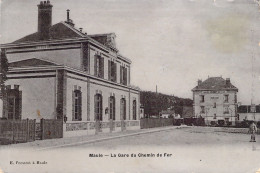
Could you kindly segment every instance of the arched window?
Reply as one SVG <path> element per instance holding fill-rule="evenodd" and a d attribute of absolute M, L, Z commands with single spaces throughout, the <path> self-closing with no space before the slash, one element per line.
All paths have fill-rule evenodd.
<path fill-rule="evenodd" d="M 115 120 L 115 97 L 114 96 L 110 96 L 109 99 L 109 119 L 111 119 Z"/>
<path fill-rule="evenodd" d="M 125 98 L 122 98 L 120 101 L 120 111 L 121 119 L 126 120 L 126 102 Z"/>
<path fill-rule="evenodd" d="M 73 121 L 78 121 L 76 120 L 81 121 L 82 119 L 82 92 L 79 90 L 74 90 L 73 95 Z"/>
<path fill-rule="evenodd" d="M 136 104 L 136 100 L 134 100 L 133 103 L 133 120 L 136 120 L 136 114 L 137 112 L 136 108 L 137 108 Z"/>
<path fill-rule="evenodd" d="M 102 121 L 102 109 L 103 111 L 102 104 L 102 95 L 100 94 L 96 94 L 94 98 L 94 102 L 95 102 L 94 106 L 95 114 L 95 120 L 99 120 Z"/>

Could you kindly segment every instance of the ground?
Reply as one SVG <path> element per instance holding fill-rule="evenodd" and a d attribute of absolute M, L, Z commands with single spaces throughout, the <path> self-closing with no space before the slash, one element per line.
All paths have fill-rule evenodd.
<path fill-rule="evenodd" d="M 79 172 L 154 172 L 166 172 L 215 173 L 235 172 L 238 173 L 255 173 L 260 167 L 260 135 L 256 136 L 257 143 L 250 143 L 250 134 L 232 133 L 222 132 L 221 128 L 199 127 L 185 127 L 183 128 L 171 128 L 161 131 L 101 141 L 99 142 L 84 144 L 84 143 L 54 148 L 50 148 L 44 151 L 37 151 L 31 152 L 18 150 L 19 152 L 10 151 L 10 149 L 0 150 L 1 155 L 5 152 L 9 157 L 8 161 L 15 157 L 17 160 L 40 160 L 49 162 L 45 165 L 38 165 L 39 170 L 55 170 L 54 172 Z M 16 165 L 10 166 L 10 163 L 8 167 L 10 172 L 19 168 L 19 173 L 31 166 L 25 165 Z M 9 164 L 7 163 L 1 166 L 6 167 Z"/>

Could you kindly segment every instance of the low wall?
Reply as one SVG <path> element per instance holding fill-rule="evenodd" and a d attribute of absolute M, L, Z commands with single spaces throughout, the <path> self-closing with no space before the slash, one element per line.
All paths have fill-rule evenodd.
<path fill-rule="evenodd" d="M 63 128 L 64 130 L 63 137 L 80 136 L 87 135 L 91 135 L 99 133 L 105 133 L 122 131 L 127 130 L 131 130 L 140 129 L 140 121 L 138 120 L 127 120 L 123 121 L 101 121 L 97 123 L 98 122 L 92 121 L 83 121 L 79 122 L 73 121 L 65 123 Z"/>
<path fill-rule="evenodd" d="M 143 118 L 145 119 L 141 119 L 140 122 L 141 129 L 152 128 L 156 127 L 171 126 L 173 125 L 173 118 Z"/>

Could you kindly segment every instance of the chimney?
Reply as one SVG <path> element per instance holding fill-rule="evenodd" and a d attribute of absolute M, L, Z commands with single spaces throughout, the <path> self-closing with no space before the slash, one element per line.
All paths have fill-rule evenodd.
<path fill-rule="evenodd" d="M 47 1 L 41 1 L 39 5 L 38 6 L 38 27 L 39 39 L 42 40 L 48 40 L 50 37 L 50 28 L 52 25 L 52 8 L 53 6 L 51 5 L 49 0 Z"/>
<path fill-rule="evenodd" d="M 226 85 L 230 85 L 230 78 L 226 78 Z"/>
<path fill-rule="evenodd" d="M 200 78 L 198 81 L 198 86 L 200 86 L 202 82 L 202 80 Z"/>
<path fill-rule="evenodd" d="M 74 27 L 75 24 L 74 24 L 72 19 L 70 19 L 70 11 L 71 10 L 67 9 L 67 20 L 64 22 Z"/>

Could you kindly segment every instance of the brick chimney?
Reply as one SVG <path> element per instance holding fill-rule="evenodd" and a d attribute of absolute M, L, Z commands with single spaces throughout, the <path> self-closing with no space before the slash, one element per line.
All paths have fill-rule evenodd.
<path fill-rule="evenodd" d="M 230 78 L 226 78 L 226 85 L 230 85 Z"/>
<path fill-rule="evenodd" d="M 41 1 L 39 5 L 38 6 L 38 27 L 39 39 L 42 40 L 48 40 L 50 36 L 50 28 L 52 25 L 52 8 L 53 6 L 51 5 L 49 0 L 47 1 Z"/>
<path fill-rule="evenodd" d="M 202 82 L 202 80 L 200 78 L 198 81 L 198 86 L 200 86 Z"/>

